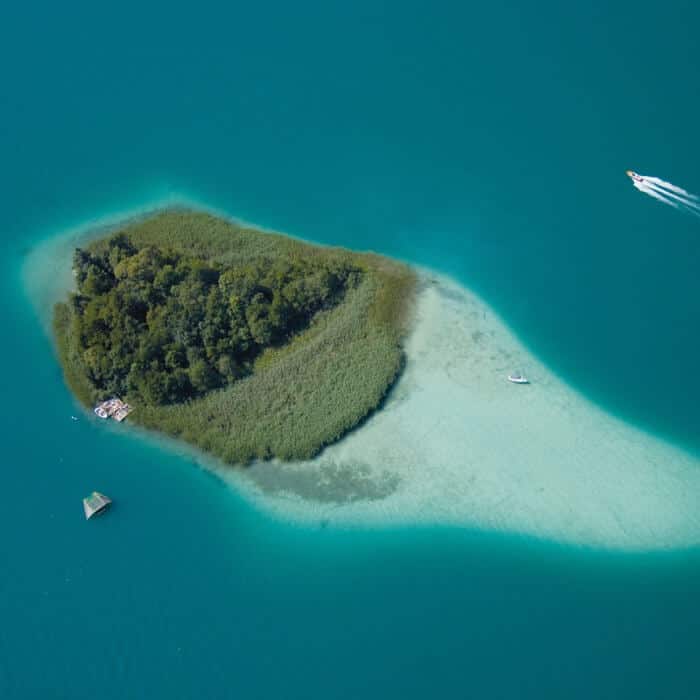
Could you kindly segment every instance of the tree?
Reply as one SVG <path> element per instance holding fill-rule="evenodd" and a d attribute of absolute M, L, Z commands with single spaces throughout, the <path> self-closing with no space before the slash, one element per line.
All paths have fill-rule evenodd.
<path fill-rule="evenodd" d="M 205 360 L 201 359 L 194 362 L 189 369 L 189 378 L 194 390 L 200 393 L 204 393 L 220 385 L 219 376 L 209 365 Z"/>
<path fill-rule="evenodd" d="M 78 292 L 71 299 L 74 335 L 90 382 L 101 392 L 132 393 L 148 404 L 173 403 L 200 395 L 251 373 L 256 356 L 268 347 L 284 342 L 289 336 L 308 325 L 317 311 L 337 303 L 343 296 L 349 276 L 361 273 L 345 263 L 300 259 L 248 262 L 224 266 L 155 245 L 137 246 L 122 232 L 85 250 L 76 249 L 73 260 Z"/>

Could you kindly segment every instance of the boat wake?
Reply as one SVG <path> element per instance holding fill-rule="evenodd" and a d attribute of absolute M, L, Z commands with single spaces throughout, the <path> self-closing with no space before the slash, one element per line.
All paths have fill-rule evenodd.
<path fill-rule="evenodd" d="M 636 172 L 632 178 L 634 187 L 640 191 L 654 198 L 663 203 L 680 210 L 685 211 L 696 216 L 700 217 L 700 198 L 673 184 L 656 177 L 637 175 Z"/>

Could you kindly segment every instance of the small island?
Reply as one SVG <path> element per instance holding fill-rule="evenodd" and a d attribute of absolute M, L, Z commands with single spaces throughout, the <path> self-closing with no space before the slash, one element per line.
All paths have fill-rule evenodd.
<path fill-rule="evenodd" d="M 585 546 L 638 550 L 694 547 L 700 539 L 697 503 L 700 481 L 697 456 L 610 415 L 564 382 L 519 340 L 493 309 L 462 284 L 431 270 L 405 265 L 382 256 L 314 245 L 181 207 L 135 215 L 128 222 L 107 219 L 48 238 L 28 255 L 23 272 L 27 293 L 46 329 L 52 321 L 58 352 L 69 387 L 86 406 L 116 420 L 128 406 L 128 421 L 181 440 L 218 459 L 197 460 L 261 509 L 283 520 L 324 527 L 452 526 L 521 534 Z M 507 378 L 518 366 L 533 383 L 526 392 Z M 248 464 L 246 469 L 226 468 L 226 464 Z"/>
<path fill-rule="evenodd" d="M 416 286 L 416 274 L 407 266 L 378 255 L 313 245 L 289 237 L 242 226 L 209 214 L 187 210 L 168 210 L 124 226 L 74 252 L 75 289 L 68 300 L 56 304 L 53 325 L 60 360 L 70 388 L 86 407 L 115 395 L 137 408 L 128 420 L 192 444 L 232 465 L 276 457 L 285 460 L 308 459 L 346 434 L 378 407 L 397 379 L 405 362 L 403 345 Z"/>

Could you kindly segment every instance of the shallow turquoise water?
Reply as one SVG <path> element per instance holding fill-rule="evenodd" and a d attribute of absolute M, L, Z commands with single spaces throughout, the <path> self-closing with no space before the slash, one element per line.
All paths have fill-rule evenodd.
<path fill-rule="evenodd" d="M 698 697 L 695 652 L 700 636 L 698 551 L 638 556 L 587 552 L 519 539 L 440 529 L 356 533 L 301 529 L 269 521 L 187 460 L 69 417 L 75 410 L 23 290 L 19 268 L 36 242 L 90 218 L 180 193 L 254 222 L 324 242 L 374 249 L 453 273 L 494 305 L 535 352 L 577 387 L 619 415 L 695 450 L 700 449 L 698 391 L 700 222 L 636 193 L 622 173 L 628 166 L 700 192 L 696 130 L 700 115 L 696 81 L 700 52 L 694 33 L 699 11 L 683 3 L 621 3 L 573 9 L 558 3 L 490 2 L 486 8 L 453 3 L 348 3 L 272 3 L 183 15 L 164 5 L 107 15 L 94 9 L 2 10 L 0 124 L 4 335 L 0 353 L 6 376 L 0 521 L 0 698 L 85 697 L 168 697 L 323 698 L 392 697 Z M 118 499 L 112 515 L 85 526 L 79 498 L 98 487 Z"/>

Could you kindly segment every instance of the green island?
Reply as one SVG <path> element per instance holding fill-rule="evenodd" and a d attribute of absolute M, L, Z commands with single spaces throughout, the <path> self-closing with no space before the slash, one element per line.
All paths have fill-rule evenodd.
<path fill-rule="evenodd" d="M 287 460 L 308 459 L 352 429 L 379 406 L 400 373 L 404 362 L 403 344 L 416 284 L 415 272 L 400 263 L 375 254 L 321 246 L 239 225 L 209 214 L 187 210 L 168 210 L 129 224 L 74 251 L 75 292 L 55 306 L 53 323 L 59 358 L 69 387 L 86 407 L 116 394 L 137 408 L 129 418 L 140 425 L 186 441 L 233 465 L 275 457 Z"/>

